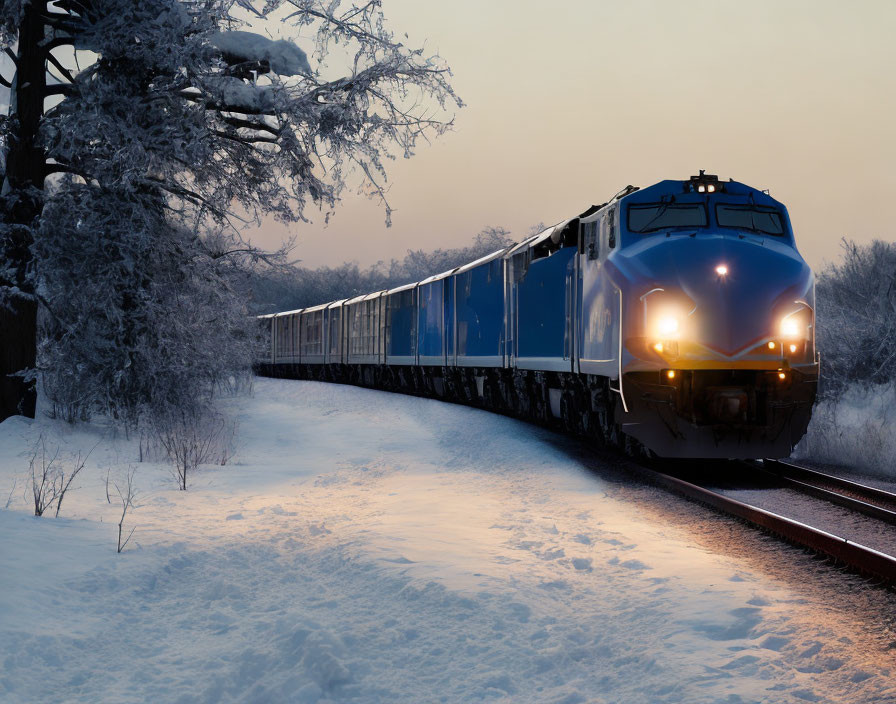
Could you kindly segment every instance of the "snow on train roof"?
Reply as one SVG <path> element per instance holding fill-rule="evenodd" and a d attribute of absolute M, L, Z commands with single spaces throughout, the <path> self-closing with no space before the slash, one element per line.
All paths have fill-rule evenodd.
<path fill-rule="evenodd" d="M 326 309 L 331 304 L 327 303 L 323 303 L 325 304 L 321 304 L 303 309 L 302 308 L 302 313 L 308 313 L 315 312 Z"/>
<path fill-rule="evenodd" d="M 514 254 L 523 249 L 531 248 L 546 241 L 551 238 L 557 244 L 560 240 L 562 233 L 567 226 L 578 218 L 571 218 L 560 222 L 547 228 L 541 232 L 526 239 L 506 251 L 507 256 Z"/>
<path fill-rule="evenodd" d="M 384 292 L 384 295 L 390 295 L 402 292 L 408 290 L 412 289 L 418 286 L 418 282 L 414 282 L 408 284 L 396 287 L 388 290 Z"/>
<path fill-rule="evenodd" d="M 291 315 L 301 313 L 304 309 L 294 309 L 296 310 L 285 311 L 273 314 L 273 317 L 279 317 Z"/>
<path fill-rule="evenodd" d="M 429 277 L 417 283 L 420 285 L 424 285 L 446 278 L 456 272 L 458 267 L 454 268 L 446 271 Z"/>
<path fill-rule="evenodd" d="M 371 293 L 361 294 L 352 298 L 344 300 L 343 303 L 345 305 L 350 305 L 364 301 L 374 299 L 386 293 L 385 289 Z"/>
<path fill-rule="evenodd" d="M 507 252 L 509 248 L 503 248 L 501 249 L 486 255 L 474 261 L 459 267 L 453 271 L 453 274 L 458 274 L 463 273 L 493 260 L 502 256 Z M 511 245 L 512 248 L 515 245 Z"/>

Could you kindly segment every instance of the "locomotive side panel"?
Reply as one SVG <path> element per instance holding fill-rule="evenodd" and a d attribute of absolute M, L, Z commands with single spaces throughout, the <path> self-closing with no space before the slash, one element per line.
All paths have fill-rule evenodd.
<path fill-rule="evenodd" d="M 613 280 L 607 262 L 616 249 L 615 217 L 610 218 L 610 209 L 605 209 L 583 223 L 582 230 L 583 245 L 579 254 L 578 269 L 581 289 L 578 312 L 578 368 L 580 372 L 615 379 L 619 377 L 619 356 L 621 292 Z"/>
<path fill-rule="evenodd" d="M 554 371 L 571 371 L 572 367 L 569 352 L 570 308 L 568 301 L 569 273 L 573 264 L 573 257 L 576 251 L 576 247 L 564 247 L 547 256 L 531 261 L 525 273 L 515 284 L 514 306 L 517 325 L 517 338 L 515 366 L 522 369 Z"/>

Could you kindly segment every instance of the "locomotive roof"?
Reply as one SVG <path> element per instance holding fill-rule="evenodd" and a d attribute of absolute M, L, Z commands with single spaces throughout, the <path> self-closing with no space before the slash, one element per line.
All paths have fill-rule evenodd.
<path fill-rule="evenodd" d="M 669 180 L 661 181 L 651 186 L 633 192 L 619 198 L 619 202 L 638 203 L 655 202 L 665 196 L 685 196 L 717 198 L 726 196 L 740 198 L 748 198 L 757 205 L 783 207 L 782 203 L 773 198 L 766 192 L 733 180 L 716 182 L 718 190 L 711 194 L 697 193 L 690 189 L 691 180 Z"/>

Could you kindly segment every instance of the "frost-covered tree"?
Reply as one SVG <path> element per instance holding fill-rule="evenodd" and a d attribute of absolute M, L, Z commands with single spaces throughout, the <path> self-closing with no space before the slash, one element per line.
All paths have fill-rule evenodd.
<path fill-rule="evenodd" d="M 34 413 L 33 393 L 26 378 L 8 376 L 35 365 L 37 299 L 54 322 L 45 343 L 47 365 L 63 365 L 65 344 L 84 325 L 96 347 L 118 344 L 123 334 L 157 340 L 163 331 L 150 327 L 181 310 L 180 287 L 198 286 L 204 278 L 189 266 L 200 252 L 210 272 L 217 258 L 196 233 L 208 227 L 228 228 L 234 220 L 269 213 L 286 221 L 304 220 L 309 203 L 331 212 L 351 170 L 359 171 L 361 188 L 381 200 L 390 216 L 383 189 L 386 157 L 412 155 L 417 141 L 446 129 L 448 102 L 460 105 L 448 82 L 448 69 L 440 59 L 403 45 L 387 30 L 378 0 L 346 5 L 337 0 L 97 0 L 0 0 L 2 39 L 10 70 L 0 80 L 9 90 L 9 115 L 0 121 L 4 185 L 0 197 L 0 418 L 16 412 Z M 246 19 L 280 21 L 308 39 L 310 55 L 291 40 L 270 40 L 244 24 Z M 140 364 L 125 358 L 98 378 L 140 390 L 146 384 Z M 88 315 L 92 280 L 117 291 L 101 300 L 109 309 L 101 315 Z M 66 263 L 92 251 L 108 269 L 99 277 L 82 258 L 65 278 Z M 67 369 L 73 376 L 104 365 L 102 358 L 80 359 L 86 366 Z M 194 346 L 189 325 L 176 346 L 180 355 Z M 168 297 L 160 295 L 165 284 L 176 288 Z"/>
<path fill-rule="evenodd" d="M 255 333 L 240 286 L 242 263 L 233 261 L 233 240 L 196 235 L 165 220 L 165 209 L 149 207 L 147 203 L 117 191 L 83 187 L 69 187 L 49 200 L 43 211 L 41 230 L 33 248 L 42 278 L 52 280 L 53 286 L 41 284 L 38 290 L 47 312 L 41 321 L 39 355 L 44 389 L 54 415 L 73 422 L 99 409 L 123 421 L 134 422 L 142 415 L 166 415 L 176 406 L 197 412 L 207 404 L 213 391 L 249 374 Z"/>
<path fill-rule="evenodd" d="M 504 228 L 489 226 L 478 233 L 469 247 L 429 250 L 409 250 L 402 260 L 381 261 L 366 269 L 351 261 L 335 267 L 303 268 L 282 268 L 258 271 L 251 276 L 253 296 L 253 311 L 260 314 L 305 307 L 415 282 L 472 261 L 503 248 L 512 243 L 509 231 Z"/>
<path fill-rule="evenodd" d="M 866 246 L 843 240 L 843 261 L 827 265 L 817 278 L 818 317 L 817 343 L 821 356 L 822 391 L 825 396 L 837 398 L 849 385 L 896 384 L 896 244 L 877 240 Z"/>

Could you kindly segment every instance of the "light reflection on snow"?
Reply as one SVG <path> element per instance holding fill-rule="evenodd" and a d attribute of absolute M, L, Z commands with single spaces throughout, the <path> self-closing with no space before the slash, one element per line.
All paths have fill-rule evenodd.
<path fill-rule="evenodd" d="M 693 528 L 672 515 L 703 510 L 668 498 L 669 509 L 626 500 L 613 483 L 588 470 L 552 436 L 536 428 L 471 409 L 345 387 L 259 380 L 255 399 L 238 403 L 241 439 L 238 455 L 228 467 L 203 469 L 189 492 L 176 492 L 162 467 L 141 466 L 143 505 L 134 514 L 141 548 L 121 556 L 96 540 L 112 517 L 99 481 L 110 463 L 127 464 L 127 443 L 112 444 L 68 506 L 68 516 L 90 521 L 36 521 L 0 511 L 0 527 L 10 548 L 0 551 L 0 614 L 16 611 L 17 619 L 0 621 L 1 693 L 77 692 L 82 699 L 172 699 L 173 692 L 200 700 L 343 701 L 513 701 L 552 702 L 883 701 L 896 695 L 888 677 L 890 661 L 869 633 L 882 624 L 850 621 L 852 615 L 801 591 L 798 582 L 771 579 L 749 547 L 695 539 Z M 13 466 L 33 428 L 3 423 L 0 467 Z M 42 619 L 49 598 L 60 617 L 39 633 L 29 625 Z M 45 559 L 56 534 L 68 560 Z M 89 431 L 77 431 L 67 442 L 96 443 Z M 99 670 L 109 674 L 101 685 L 92 676 Z"/>

